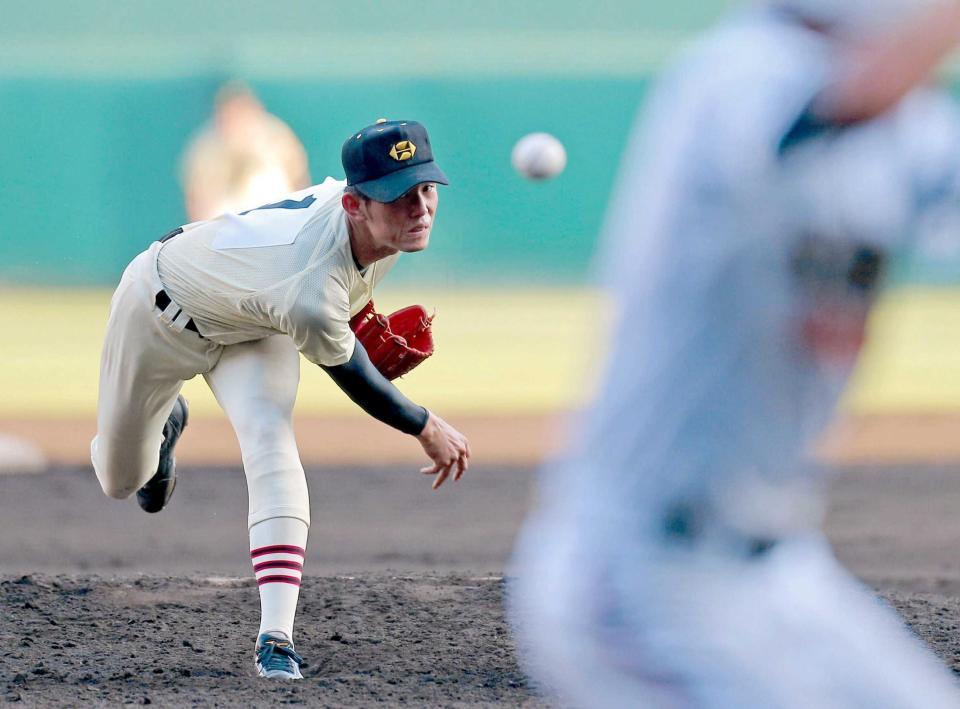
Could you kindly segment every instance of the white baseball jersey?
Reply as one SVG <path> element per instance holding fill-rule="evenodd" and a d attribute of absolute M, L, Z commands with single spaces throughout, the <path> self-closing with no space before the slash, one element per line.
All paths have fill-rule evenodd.
<path fill-rule="evenodd" d="M 600 391 L 578 426 L 582 432 L 568 458 L 572 479 L 547 487 L 592 514 L 605 517 L 620 509 L 630 519 L 673 498 L 714 498 L 743 478 L 782 482 L 798 474 L 800 452 L 826 424 L 861 344 L 866 315 L 886 252 L 908 241 L 920 216 L 938 204 L 954 204 L 960 163 L 960 123 L 954 103 L 934 89 L 917 90 L 886 116 L 844 128 L 821 125 L 807 113 L 808 105 L 829 82 L 835 47 L 826 37 L 760 8 L 741 15 L 707 36 L 664 76 L 648 100 L 641 126 L 626 152 L 617 194 L 609 213 L 601 265 L 619 308 L 611 354 Z M 595 471 L 585 477 L 579 462 Z"/>
<path fill-rule="evenodd" d="M 348 321 L 371 299 L 374 287 L 395 264 L 398 254 L 378 261 L 360 272 L 353 259 L 341 197 L 345 182 L 329 178 L 322 183 L 292 194 L 285 200 L 237 214 L 226 213 L 214 219 L 185 226 L 183 233 L 164 243 L 156 260 L 160 278 L 169 296 L 193 318 L 204 337 L 224 345 L 261 339 L 279 332 L 289 335 L 305 358 L 319 365 L 335 366 L 346 362 L 352 354 L 355 340 Z"/>
<path fill-rule="evenodd" d="M 950 674 L 902 627 L 902 622 L 844 572 L 815 528 L 818 496 L 811 491 L 800 453 L 827 421 L 861 344 L 866 316 L 886 252 L 908 242 L 916 225 L 938 205 L 955 210 L 960 149 L 960 119 L 951 101 L 933 90 L 917 91 L 884 117 L 846 128 L 825 126 L 806 110 L 829 81 L 833 48 L 826 38 L 761 8 L 724 25 L 690 50 L 658 84 L 626 157 L 607 227 L 602 264 L 619 311 L 609 360 L 595 402 L 581 415 L 570 451 L 543 472 L 539 508 L 523 527 L 513 561 L 516 583 L 507 595 L 520 657 L 533 676 L 561 695 L 562 703 L 580 707 L 687 706 L 734 707 L 956 707 L 958 693 Z"/>

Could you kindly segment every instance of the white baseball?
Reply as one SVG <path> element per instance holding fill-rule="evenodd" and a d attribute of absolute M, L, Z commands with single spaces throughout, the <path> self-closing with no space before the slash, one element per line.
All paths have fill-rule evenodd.
<path fill-rule="evenodd" d="M 537 132 L 526 135 L 517 142 L 512 151 L 511 159 L 513 167 L 523 176 L 532 180 L 542 180 L 554 177 L 563 171 L 567 162 L 566 150 L 561 142 L 552 135 L 542 132 Z"/>

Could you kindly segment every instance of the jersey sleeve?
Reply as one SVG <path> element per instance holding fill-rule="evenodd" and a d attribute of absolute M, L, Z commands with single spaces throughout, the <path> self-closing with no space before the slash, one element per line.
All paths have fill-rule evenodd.
<path fill-rule="evenodd" d="M 355 336 L 349 326 L 350 316 L 349 287 L 345 280 L 336 274 L 319 272 L 311 274 L 296 292 L 297 296 L 291 304 L 282 323 L 282 330 L 293 339 L 298 349 L 309 361 L 320 366 L 333 367 L 346 363 L 354 352 Z"/>
<path fill-rule="evenodd" d="M 916 236 L 913 232 L 917 217 L 933 208 L 945 206 L 955 209 L 960 200 L 960 119 L 954 102 L 936 90 L 921 90 L 910 95 L 893 111 L 867 122 L 829 131 L 807 141 L 784 155 L 781 174 L 786 187 L 796 196 L 795 213 L 802 214 L 807 230 L 825 234 L 834 234 L 883 246 L 896 247 Z"/>
<path fill-rule="evenodd" d="M 835 45 L 807 32 L 760 24 L 745 31 L 750 35 L 733 45 L 751 47 L 743 50 L 744 65 L 724 72 L 711 95 L 708 123 L 717 125 L 709 158 L 722 184 L 731 186 L 735 197 L 762 193 L 761 183 L 789 201 L 776 202 L 778 213 L 788 215 L 792 226 L 828 238 L 872 244 L 882 248 L 897 248 L 910 241 L 917 215 L 935 203 L 957 203 L 957 176 L 960 165 L 960 128 L 955 101 L 933 86 L 915 90 L 885 114 L 865 121 L 842 123 L 829 120 L 813 109 L 826 90 L 835 83 L 838 59 Z"/>
<path fill-rule="evenodd" d="M 874 119 L 849 123 L 832 122 L 812 110 L 816 102 L 836 78 L 837 50 L 806 33 L 771 25 L 748 28 L 742 36 L 730 35 L 722 45 L 732 58 L 707 89 L 698 84 L 694 143 L 704 185 L 724 198 L 744 207 L 749 199 L 757 213 L 769 205 L 772 214 L 787 215 L 790 227 L 781 233 L 807 232 L 828 238 L 872 244 L 882 248 L 898 248 L 912 237 L 911 229 L 920 209 L 928 209 L 932 200 L 957 200 L 958 124 L 954 102 L 935 88 L 916 89 L 893 109 Z"/>

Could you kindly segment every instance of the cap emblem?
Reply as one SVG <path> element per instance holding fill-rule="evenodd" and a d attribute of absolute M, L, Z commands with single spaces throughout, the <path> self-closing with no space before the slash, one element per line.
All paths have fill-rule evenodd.
<path fill-rule="evenodd" d="M 406 140 L 398 142 L 391 147 L 389 154 L 394 160 L 403 161 L 410 159 L 416 154 L 417 147 L 412 141 Z"/>

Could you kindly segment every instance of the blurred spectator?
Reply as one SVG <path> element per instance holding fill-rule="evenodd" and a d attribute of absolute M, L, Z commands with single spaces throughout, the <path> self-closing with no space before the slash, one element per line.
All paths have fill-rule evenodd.
<path fill-rule="evenodd" d="M 192 141 L 185 154 L 182 172 L 188 218 L 192 221 L 206 220 L 227 211 L 238 212 L 276 200 L 286 194 L 310 186 L 310 179 L 305 150 L 293 132 L 282 120 L 267 112 L 262 103 L 246 85 L 234 81 L 225 84 L 216 95 L 214 116 Z"/>

